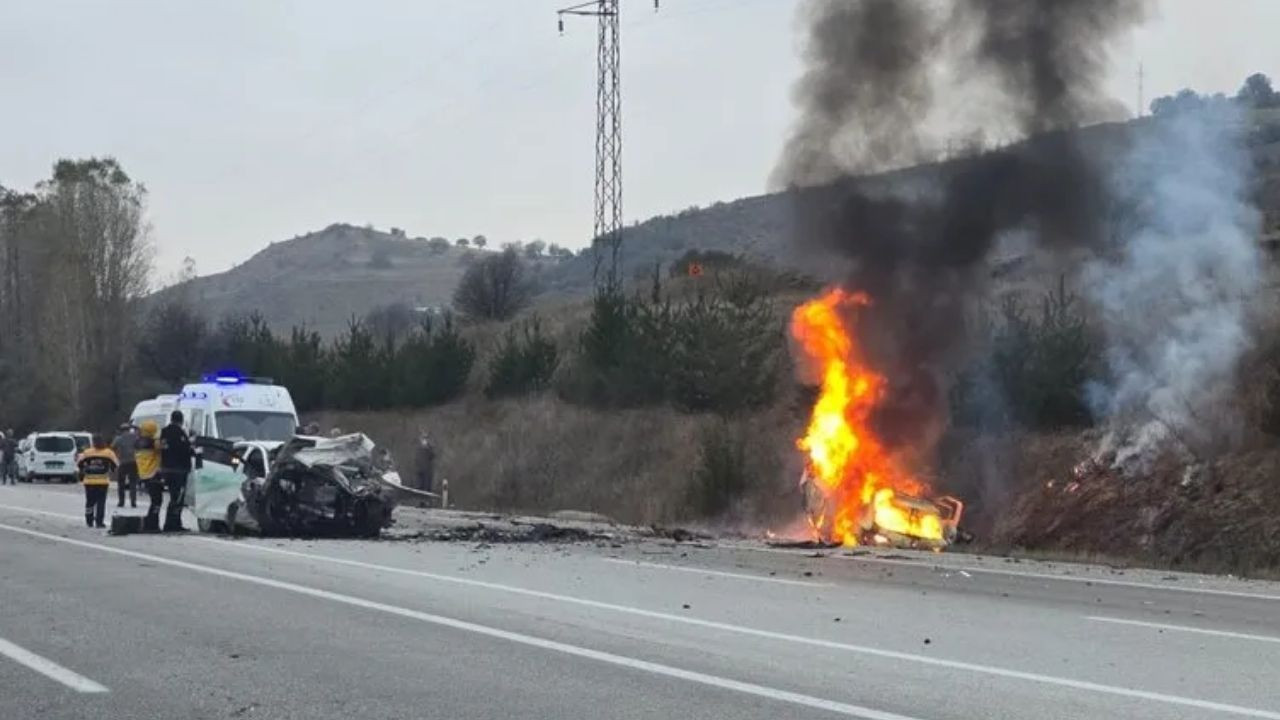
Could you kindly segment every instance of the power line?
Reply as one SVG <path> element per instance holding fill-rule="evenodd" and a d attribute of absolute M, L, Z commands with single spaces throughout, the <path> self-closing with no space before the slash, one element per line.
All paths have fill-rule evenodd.
<path fill-rule="evenodd" d="M 597 89 L 595 155 L 594 222 L 592 246 L 595 257 L 595 275 L 598 282 L 601 261 L 600 244 L 607 244 L 610 252 L 610 265 L 606 281 L 609 287 L 616 287 L 620 280 L 618 276 L 622 239 L 622 209 L 623 203 L 622 164 L 621 92 L 619 0 L 593 0 L 557 10 L 558 31 L 565 32 L 565 16 L 595 17 L 597 22 Z M 654 0 L 655 11 L 659 8 L 659 0 Z"/>

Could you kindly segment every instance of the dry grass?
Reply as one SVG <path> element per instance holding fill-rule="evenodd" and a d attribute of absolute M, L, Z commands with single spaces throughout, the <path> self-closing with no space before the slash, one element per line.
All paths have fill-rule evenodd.
<path fill-rule="evenodd" d="M 606 412 L 578 407 L 544 396 L 510 401 L 488 401 L 473 397 L 435 409 L 407 412 L 324 413 L 315 418 L 324 426 L 364 432 L 391 449 L 406 477 L 412 477 L 414 446 L 420 427 L 429 430 L 438 448 L 436 477 L 449 479 L 452 503 L 464 508 L 538 512 L 572 509 L 602 513 L 623 522 L 647 525 L 693 520 L 690 502 L 699 463 L 702 432 L 717 422 L 729 422 L 749 440 L 747 450 L 751 471 L 747 495 L 730 519 L 747 522 L 789 513 L 800 504 L 794 493 L 795 455 L 791 445 L 795 424 L 785 411 L 775 410 L 728 420 L 683 414 L 666 407 Z"/>

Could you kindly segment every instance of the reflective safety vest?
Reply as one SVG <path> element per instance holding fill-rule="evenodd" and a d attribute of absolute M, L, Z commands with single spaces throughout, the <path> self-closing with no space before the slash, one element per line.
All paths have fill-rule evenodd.
<path fill-rule="evenodd" d="M 160 451 L 158 445 L 158 427 L 154 420 L 145 420 L 140 427 L 140 437 L 136 439 L 134 447 L 138 478 L 142 481 L 148 481 L 156 478 L 160 468 Z"/>
<path fill-rule="evenodd" d="M 100 449 L 91 447 L 83 452 L 76 461 L 84 485 L 108 485 L 118 466 L 118 460 L 113 451 L 108 448 Z"/>

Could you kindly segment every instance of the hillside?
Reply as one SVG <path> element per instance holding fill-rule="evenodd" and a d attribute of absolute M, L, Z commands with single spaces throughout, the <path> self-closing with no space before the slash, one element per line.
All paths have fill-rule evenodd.
<path fill-rule="evenodd" d="M 304 324 L 328 336 L 341 331 L 352 316 L 363 316 L 375 307 L 401 302 L 412 307 L 446 306 L 470 258 L 481 251 L 432 244 L 423 238 L 414 239 L 350 225 L 335 224 L 319 231 L 277 242 L 226 272 L 195 278 L 179 288 L 212 319 L 256 311 L 261 313 L 273 327 L 282 329 Z M 177 291 L 171 287 L 160 295 Z"/>
<path fill-rule="evenodd" d="M 342 330 L 352 316 L 363 316 L 378 306 L 401 302 L 412 307 L 447 306 L 469 260 L 482 252 L 344 224 L 335 224 L 318 231 L 273 244 L 231 270 L 189 281 L 181 287 L 211 319 L 258 310 L 277 329 L 305 323 L 328 337 Z M 813 253 L 798 253 L 793 245 L 793 199 L 783 192 L 734 200 L 660 216 L 627 227 L 624 234 L 623 277 L 646 277 L 656 264 L 664 268 L 690 250 L 720 250 L 829 280 L 843 265 Z M 1267 216 L 1267 245 L 1280 245 L 1280 142 L 1260 142 L 1251 146 L 1257 171 L 1256 200 Z M 581 297 L 593 288 L 594 258 L 587 252 L 562 262 L 535 263 L 534 275 L 547 299 Z M 919 186 L 973 161 L 972 157 L 960 157 L 847 181 L 879 188 Z M 1036 267 L 1033 258 L 1020 257 L 1016 250 L 997 254 L 994 270 L 1005 289 L 1040 286 L 1045 278 L 1057 277 L 1055 270 Z M 1078 130 L 1080 142 L 1094 152 L 1115 155 L 1149 120 L 1099 125 Z M 1257 124 L 1275 124 L 1279 118 L 1258 116 Z M 789 192 L 824 193 L 823 187 Z"/>
<path fill-rule="evenodd" d="M 823 278 L 840 271 L 841 264 L 827 257 L 797 252 L 791 241 L 794 235 L 793 199 L 784 191 L 684 210 L 675 214 L 660 216 L 625 227 L 622 260 L 624 278 L 647 276 L 656 263 L 665 267 L 689 250 L 720 250 L 752 257 Z M 1250 150 L 1258 173 L 1256 191 L 1258 205 L 1266 212 L 1269 244 L 1280 243 L 1280 142 L 1251 142 Z M 881 190 L 923 187 L 940 176 L 960 170 L 977 157 L 970 155 L 847 180 L 864 188 Z M 1119 157 L 1130 142 L 1151 127 L 1152 117 L 1136 121 L 1100 124 L 1075 130 L 1077 143 L 1086 152 L 1102 157 Z M 580 256 L 548 270 L 544 279 L 544 290 L 572 295 L 590 287 L 594 261 L 588 256 Z M 1256 128 L 1269 127 L 1272 137 L 1280 137 L 1280 111 L 1254 111 L 1251 118 Z M 996 271 L 1003 275 L 1012 267 L 1018 277 L 1005 277 L 1006 281 L 1034 280 L 1021 277 L 1024 259 L 998 253 Z M 829 188 L 811 188 L 789 191 L 822 194 Z M 1034 145 L 1045 138 L 1034 138 L 1019 144 Z"/>

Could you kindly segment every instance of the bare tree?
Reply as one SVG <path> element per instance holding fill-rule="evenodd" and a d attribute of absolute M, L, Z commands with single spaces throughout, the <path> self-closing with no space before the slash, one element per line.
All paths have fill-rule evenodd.
<path fill-rule="evenodd" d="M 532 285 L 527 278 L 525 266 L 519 255 L 514 249 L 509 248 L 498 254 L 487 254 L 467 268 L 454 295 L 453 302 L 455 309 L 465 317 L 482 320 L 500 320 L 509 319 L 529 304 L 533 293 Z"/>
<path fill-rule="evenodd" d="M 41 366 L 55 373 L 52 385 L 66 389 L 75 418 L 104 415 L 121 407 L 134 305 L 150 288 L 151 248 L 148 239 L 149 229 L 144 220 L 146 189 L 128 176 L 113 158 L 84 160 L 61 160 L 55 164 L 53 178 L 37 185 L 37 222 L 42 246 L 49 249 L 50 281 L 44 289 L 46 321 L 41 324 L 42 356 L 55 361 Z"/>

